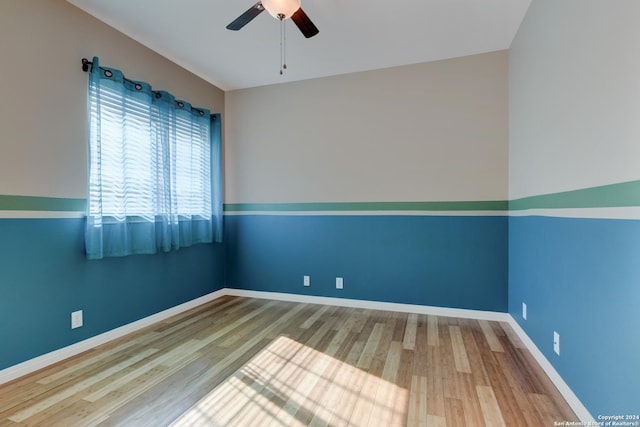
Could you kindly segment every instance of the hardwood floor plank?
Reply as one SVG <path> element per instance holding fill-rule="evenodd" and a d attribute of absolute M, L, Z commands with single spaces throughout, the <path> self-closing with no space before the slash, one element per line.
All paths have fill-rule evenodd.
<path fill-rule="evenodd" d="M 500 325 L 503 330 L 511 343 L 515 348 L 522 349 L 526 349 L 526 346 L 507 322 L 500 322 Z"/>
<path fill-rule="evenodd" d="M 361 398 L 361 390 L 367 378 L 367 374 L 361 370 L 356 368 L 357 369 L 349 369 L 350 374 L 349 379 L 345 382 L 345 386 L 341 394 L 340 406 L 340 410 L 334 410 L 331 417 L 327 421 L 330 426 L 345 426 L 352 425 L 350 422 L 354 409 Z"/>
<path fill-rule="evenodd" d="M 355 309 L 350 312 L 346 322 L 345 321 L 344 327 L 348 330 L 357 334 L 361 333 L 365 325 L 371 318 L 371 311 L 362 309 Z"/>
<path fill-rule="evenodd" d="M 395 383 L 406 390 L 410 389 L 412 378 L 415 355 L 415 351 L 406 350 L 402 349 L 400 357 L 400 361 L 397 375 Z M 425 370 L 421 372 L 424 374 L 427 371 Z"/>
<path fill-rule="evenodd" d="M 449 326 L 449 330 L 451 338 L 451 342 L 453 349 L 453 356 L 456 368 L 457 371 L 463 373 L 472 373 L 471 369 L 466 353 L 466 351 L 459 327 L 457 326 Z"/>
<path fill-rule="evenodd" d="M 383 328 L 383 332 L 374 353 L 374 354 L 369 371 L 368 372 L 380 378 L 383 374 L 393 340 L 394 333 L 396 330 L 397 319 L 392 315 L 386 317 Z"/>
<path fill-rule="evenodd" d="M 379 385 L 374 399 L 375 405 L 371 412 L 369 425 L 384 425 L 388 426 L 400 424 L 400 420 L 407 404 L 407 394 L 406 390 L 400 390 L 396 384 L 402 352 L 404 346 L 401 342 L 393 341 L 389 347 L 387 354 L 386 360 Z"/>
<path fill-rule="evenodd" d="M 447 422 L 445 417 L 443 417 L 432 415 L 427 415 L 427 421 L 426 425 L 430 427 L 445 427 L 447 426 Z"/>
<path fill-rule="evenodd" d="M 317 389 L 318 393 L 311 397 L 317 400 L 317 408 L 312 418 L 309 422 L 309 426 L 326 426 L 330 425 L 330 420 L 339 410 L 344 389 L 348 387 L 348 382 L 353 374 L 350 372 L 353 368 L 341 361 L 337 356 L 339 351 L 345 342 L 353 343 L 353 336 L 348 330 L 339 330 L 332 341 L 327 348 L 326 354 L 332 357 L 330 369 L 323 375 L 327 380 L 323 387 Z M 331 377 L 334 381 L 328 381 Z"/>
<path fill-rule="evenodd" d="M 348 398 L 350 394 L 355 393 L 352 389 L 352 380 L 354 376 L 354 369 L 345 363 L 339 363 L 332 382 L 319 403 L 319 408 L 308 425 L 314 427 L 319 427 L 344 424 L 344 415 L 341 410 L 344 409 L 344 403 Z"/>
<path fill-rule="evenodd" d="M 488 343 L 486 346 L 481 345 L 487 342 L 482 338 L 480 344 L 478 342 L 478 335 L 475 330 L 471 328 L 475 321 L 467 319 L 464 324 L 466 326 L 461 329 L 461 333 L 467 356 L 473 377 L 473 381 L 475 385 L 490 385 L 490 380 L 489 380 L 482 356 L 482 352 L 488 347 Z"/>
<path fill-rule="evenodd" d="M 547 395 L 535 393 L 529 394 L 529 398 L 533 405 L 539 417 L 544 425 L 554 425 L 554 421 L 565 421 L 563 416 L 556 406 Z"/>
<path fill-rule="evenodd" d="M 442 366 L 440 354 L 440 347 L 429 346 L 427 350 L 427 372 L 426 376 L 428 380 L 427 401 L 427 414 L 445 418 L 446 416 L 444 391 L 443 372 L 444 367 Z"/>
<path fill-rule="evenodd" d="M 509 345 L 505 347 L 505 354 L 495 355 L 497 363 L 501 368 L 504 376 L 506 380 L 506 384 L 502 383 L 501 387 L 509 387 L 512 393 L 514 402 L 514 412 L 520 415 L 522 420 L 521 425 L 532 427 L 537 427 L 543 423 L 538 417 L 527 395 L 532 392 L 528 382 L 526 372 L 524 376 L 520 370 L 527 370 L 527 367 L 514 362 L 513 357 L 511 359 L 512 351 L 518 350 Z"/>
<path fill-rule="evenodd" d="M 446 418 L 446 425 L 449 427 L 454 427 L 470 425 L 466 422 L 463 404 L 461 400 L 452 398 L 445 398 Z"/>
<path fill-rule="evenodd" d="M 408 317 L 406 313 L 390 312 L 389 321 L 394 327 L 391 339 L 392 341 L 403 342 L 408 321 Z M 416 318 L 416 334 L 417 332 L 417 316 Z"/>
<path fill-rule="evenodd" d="M 504 352 L 504 348 L 498 339 L 493 329 L 487 320 L 478 320 L 477 322 L 479 323 L 486 340 L 490 347 L 491 351 L 498 352 Z"/>
<path fill-rule="evenodd" d="M 537 392 L 542 387 L 532 371 L 527 367 L 527 363 L 521 356 L 520 350 L 516 348 L 507 340 L 505 343 L 505 354 L 494 354 L 494 358 L 499 366 L 503 368 L 503 372 L 511 384 L 517 384 L 524 394 Z"/>
<path fill-rule="evenodd" d="M 413 375 L 410 388 L 410 396 L 407 420 L 407 425 L 412 426 L 417 426 L 421 427 L 427 425 L 427 376 L 419 376 Z"/>
<path fill-rule="evenodd" d="M 496 399 L 492 388 L 487 386 L 477 386 L 476 388 L 484 419 L 487 426 L 496 427 L 505 426 L 505 422 Z"/>
<path fill-rule="evenodd" d="M 306 347 L 301 351 L 310 353 L 305 363 L 298 365 L 306 367 L 300 370 L 298 376 L 299 380 L 295 382 L 295 392 L 289 394 L 289 398 L 281 409 L 280 415 L 274 418 L 270 425 L 278 425 L 281 423 L 284 425 L 305 425 L 298 417 L 306 417 L 307 413 L 307 409 L 304 405 L 308 400 L 313 388 L 317 383 L 328 364 L 327 360 L 319 355 L 315 350 Z"/>
<path fill-rule="evenodd" d="M 428 332 L 427 339 L 428 345 L 433 346 L 439 346 L 439 334 L 438 321 L 438 317 L 433 315 L 428 315 Z"/>
<path fill-rule="evenodd" d="M 341 331 L 335 332 L 333 328 L 331 331 L 332 338 L 326 348 L 321 347 L 317 349 L 316 358 L 316 362 L 312 367 L 308 366 L 311 376 L 307 381 L 310 392 L 306 401 L 302 405 L 306 410 L 297 412 L 296 418 L 307 426 L 316 415 L 322 418 L 329 418 L 330 412 L 325 410 L 322 401 L 323 397 L 327 395 L 327 391 L 331 388 L 332 384 L 331 378 L 334 378 L 342 363 L 334 357 L 348 335 L 347 331 Z"/>
<path fill-rule="evenodd" d="M 403 346 L 404 349 L 415 350 L 418 318 L 417 314 L 409 314 L 406 325 L 404 333 Z"/>
<path fill-rule="evenodd" d="M 316 306 L 315 305 L 313 314 L 306 319 L 300 326 L 300 327 L 304 329 L 308 329 L 316 321 L 326 313 L 332 307 L 324 305 L 323 305 L 321 306 Z"/>
<path fill-rule="evenodd" d="M 460 388 L 462 393 L 462 401 L 465 420 L 465 425 L 473 426 L 477 426 L 479 427 L 485 425 L 485 423 L 481 407 L 476 390 L 477 383 L 475 381 L 475 377 L 467 374 L 460 374 L 460 380 L 461 384 Z M 488 425 L 486 427 L 494 427 Z"/>
<path fill-rule="evenodd" d="M 367 341 L 360 357 L 357 364 L 358 368 L 366 369 L 370 368 L 377 348 L 379 344 L 383 334 L 384 330 L 384 323 L 376 323 Z"/>
<path fill-rule="evenodd" d="M 526 371 L 530 373 L 530 377 L 535 384 L 536 390 L 535 394 L 547 395 L 552 403 L 553 402 L 562 416 L 562 420 L 572 420 L 575 415 L 566 401 L 539 364 L 535 360 L 532 354 L 527 350 L 518 350 L 519 359 L 526 367 Z"/>
<path fill-rule="evenodd" d="M 519 409 L 514 393 L 519 393 L 521 389 L 520 385 L 514 390 L 510 388 L 511 386 L 505 373 L 510 369 L 510 362 L 502 364 L 499 360 L 505 360 L 502 353 L 496 353 L 486 350 L 482 355 L 490 381 L 490 386 L 494 392 L 495 397 L 501 410 L 502 415 L 505 420 L 514 419 L 519 419 L 518 415 Z"/>

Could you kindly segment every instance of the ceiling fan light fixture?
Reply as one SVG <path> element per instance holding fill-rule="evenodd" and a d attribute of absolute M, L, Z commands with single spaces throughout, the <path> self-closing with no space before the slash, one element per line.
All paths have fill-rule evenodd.
<path fill-rule="evenodd" d="M 281 19 L 288 19 L 300 8 L 301 4 L 301 0 L 262 0 L 262 5 L 269 13 L 273 17 L 280 20 L 280 15 L 285 17 Z"/>

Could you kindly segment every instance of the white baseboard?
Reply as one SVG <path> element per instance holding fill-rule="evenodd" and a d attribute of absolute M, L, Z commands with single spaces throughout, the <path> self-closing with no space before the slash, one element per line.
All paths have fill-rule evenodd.
<path fill-rule="evenodd" d="M 224 288 L 219 290 L 155 314 L 123 326 L 60 349 L 10 367 L 0 371 L 0 384 L 8 382 L 126 335 L 185 311 L 226 295 L 305 303 L 332 305 L 336 306 L 402 312 L 495 321 L 508 322 L 579 418 L 585 425 L 595 420 L 566 383 L 513 317 L 507 313 L 440 307 L 327 297 L 271 292 L 252 291 L 228 288 Z"/>
<path fill-rule="evenodd" d="M 226 295 L 240 296 L 245 297 L 314 304 L 320 304 L 354 308 L 359 308 L 420 314 L 426 314 L 442 316 L 507 322 L 511 318 L 508 313 L 464 309 L 408 304 L 339 298 L 283 293 L 243 290 L 239 289 L 225 288 Z"/>
<path fill-rule="evenodd" d="M 224 289 L 222 289 L 160 312 L 139 320 L 106 332 L 52 352 L 37 357 L 2 370 L 0 370 L 0 384 L 3 384 L 51 365 L 126 335 L 166 319 L 170 317 L 218 298 L 225 295 Z"/>
<path fill-rule="evenodd" d="M 551 380 L 580 420 L 585 425 L 596 425 L 593 417 L 551 364 L 514 318 L 510 315 L 508 322 L 512 328 Z"/>

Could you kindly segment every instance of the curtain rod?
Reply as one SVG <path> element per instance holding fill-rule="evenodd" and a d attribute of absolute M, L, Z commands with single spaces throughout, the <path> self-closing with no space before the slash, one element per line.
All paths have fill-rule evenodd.
<path fill-rule="evenodd" d="M 89 72 L 91 66 L 92 67 L 93 66 L 93 62 L 88 60 L 87 58 L 82 58 L 81 62 L 82 64 L 82 70 L 85 72 Z M 203 111 L 202 110 L 192 106 L 192 110 L 199 111 L 202 115 Z M 217 118 L 215 114 L 210 114 L 211 120 L 216 120 Z M 179 104 L 183 103 L 180 101 L 176 100 L 175 103 Z M 130 80 L 125 78 L 125 80 Z"/>

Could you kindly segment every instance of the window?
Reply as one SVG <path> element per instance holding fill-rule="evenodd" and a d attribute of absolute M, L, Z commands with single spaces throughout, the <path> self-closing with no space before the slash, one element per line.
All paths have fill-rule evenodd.
<path fill-rule="evenodd" d="M 87 257 L 93 258 L 165 251 L 204 242 L 221 241 L 221 180 L 219 115 L 211 116 L 207 110 L 192 108 L 189 103 L 177 100 L 167 92 L 153 90 L 149 84 L 126 79 L 120 71 L 99 66 L 98 58 L 94 58 L 89 81 L 89 189 L 86 236 Z"/>

